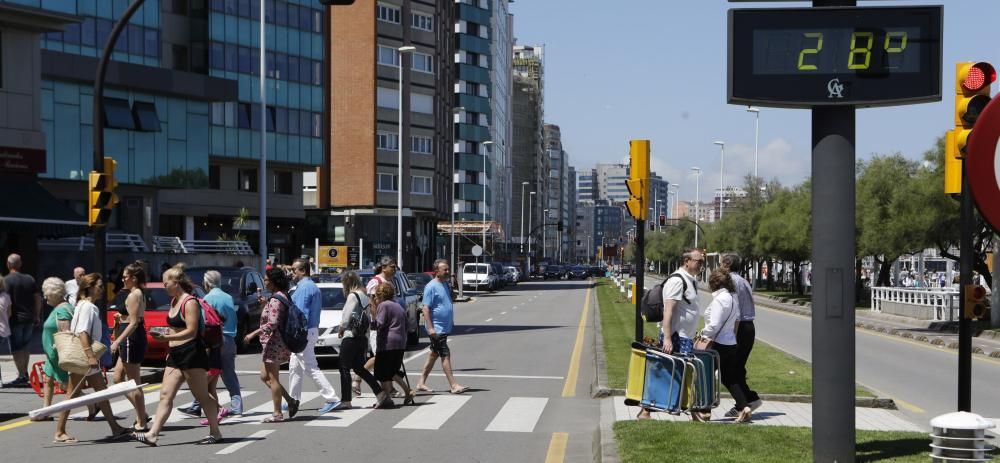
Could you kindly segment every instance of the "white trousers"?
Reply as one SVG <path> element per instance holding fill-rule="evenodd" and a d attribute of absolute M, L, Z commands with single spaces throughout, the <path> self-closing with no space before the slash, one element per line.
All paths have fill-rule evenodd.
<path fill-rule="evenodd" d="M 305 375 L 310 376 L 319 389 L 322 396 L 327 402 L 340 401 L 332 386 L 318 366 L 314 350 L 315 344 L 318 337 L 318 328 L 309 328 L 308 333 L 308 343 L 302 353 L 292 354 L 289 363 L 289 394 L 298 401 L 301 397 L 302 383 Z"/>

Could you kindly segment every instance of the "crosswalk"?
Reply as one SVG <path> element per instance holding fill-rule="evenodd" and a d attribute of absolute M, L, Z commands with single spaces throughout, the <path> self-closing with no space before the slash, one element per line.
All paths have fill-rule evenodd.
<path fill-rule="evenodd" d="M 430 394 L 417 396 L 417 406 L 400 408 L 410 412 L 400 419 L 393 415 L 399 421 L 390 427 L 394 429 L 436 431 L 464 410 L 481 416 L 484 410 L 479 407 L 468 407 L 478 400 L 495 408 L 494 417 L 482 431 L 526 433 L 534 432 L 536 425 L 543 414 L 549 399 L 537 397 L 509 397 L 498 410 L 493 399 L 471 395 Z M 300 413 L 292 423 L 310 427 L 348 428 L 374 415 L 387 416 L 370 407 L 375 403 L 375 397 L 367 395 L 353 398 L 353 408 L 320 415 Z M 243 415 L 227 417 L 221 424 L 226 427 L 241 425 L 259 426 L 274 411 L 269 391 L 243 390 L 244 411 Z M 167 420 L 168 424 L 188 423 L 192 420 L 201 420 L 178 412 L 175 408 L 190 406 L 192 398 L 187 389 L 178 391 L 174 404 L 174 408 Z M 148 414 L 154 417 L 159 398 L 159 390 L 144 393 L 144 399 Z M 319 392 L 303 391 L 301 399 L 301 408 L 311 408 L 322 404 L 310 404 L 318 399 L 323 400 Z M 133 409 L 129 400 L 121 399 L 110 403 L 115 415 L 128 414 Z M 230 396 L 223 388 L 218 392 L 220 404 L 229 404 Z M 73 414 L 70 418 L 79 419 L 86 417 L 87 411 Z"/>

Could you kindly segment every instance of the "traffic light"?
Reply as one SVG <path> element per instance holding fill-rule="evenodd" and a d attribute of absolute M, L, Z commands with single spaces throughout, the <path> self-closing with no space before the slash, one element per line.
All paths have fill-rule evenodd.
<path fill-rule="evenodd" d="M 968 138 L 979 115 L 990 101 L 991 84 L 996 81 L 996 72 L 991 64 L 984 62 L 963 62 L 956 65 L 956 73 L 955 130 L 954 140 L 955 156 L 961 158 L 965 155 Z"/>
<path fill-rule="evenodd" d="M 981 319 L 985 317 L 987 309 L 985 302 L 986 290 L 982 285 L 965 285 L 964 298 L 964 318 L 969 319 Z"/>
<path fill-rule="evenodd" d="M 630 215 L 637 220 L 646 220 L 648 213 L 647 200 L 648 202 L 650 144 L 649 140 L 630 140 L 630 176 L 626 183 L 630 196 L 626 203 Z"/>
<path fill-rule="evenodd" d="M 91 171 L 89 175 L 88 212 L 88 222 L 90 226 L 99 227 L 105 226 L 110 218 L 115 205 L 119 202 L 116 192 L 118 183 L 115 177 L 116 161 L 109 157 L 104 157 L 104 172 Z"/>
<path fill-rule="evenodd" d="M 662 227 L 667 225 L 667 220 L 665 215 L 660 215 L 659 218 L 659 226 L 661 226 Z"/>

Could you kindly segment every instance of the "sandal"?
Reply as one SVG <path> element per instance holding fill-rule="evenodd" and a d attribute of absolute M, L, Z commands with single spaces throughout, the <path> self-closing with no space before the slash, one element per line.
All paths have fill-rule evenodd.
<path fill-rule="evenodd" d="M 299 409 L 300 405 L 300 400 L 292 399 L 288 405 L 289 418 L 293 418 L 297 413 Z"/>
<path fill-rule="evenodd" d="M 157 447 L 157 442 L 149 440 L 146 433 L 133 433 L 132 438 L 136 441 L 151 447 Z"/>
<path fill-rule="evenodd" d="M 66 436 L 68 437 L 54 439 L 52 442 L 55 444 L 75 444 L 79 442 L 78 438 L 71 436 Z"/>
<path fill-rule="evenodd" d="M 388 409 L 395 408 L 395 403 L 391 399 L 387 397 L 387 398 L 380 402 L 378 402 L 371 407 L 377 409 Z"/>
<path fill-rule="evenodd" d="M 415 390 L 422 392 L 433 393 L 434 391 L 433 389 L 429 388 L 425 385 L 418 385 Z"/>
<path fill-rule="evenodd" d="M 196 443 L 196 445 L 208 445 L 219 444 L 224 442 L 224 438 L 220 436 L 218 438 L 214 436 L 210 435 L 203 438 Z"/>
<path fill-rule="evenodd" d="M 415 403 L 415 395 L 416 397 L 415 391 L 410 390 L 406 396 L 403 402 L 403 405 L 414 405 Z"/>
<path fill-rule="evenodd" d="M 284 419 L 283 415 L 271 415 L 265 418 L 264 418 L 262 422 L 265 423 L 279 423 L 284 422 Z"/>
<path fill-rule="evenodd" d="M 111 436 L 108 437 L 107 440 L 112 441 L 120 441 L 129 440 L 136 431 L 131 428 L 122 428 L 121 430 Z"/>
<path fill-rule="evenodd" d="M 451 395 L 452 394 L 462 394 L 466 392 L 470 389 L 468 386 L 460 386 L 459 388 L 450 390 Z"/>

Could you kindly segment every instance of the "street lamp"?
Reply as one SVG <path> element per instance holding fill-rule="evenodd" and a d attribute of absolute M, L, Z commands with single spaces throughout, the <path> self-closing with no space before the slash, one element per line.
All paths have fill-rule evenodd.
<path fill-rule="evenodd" d="M 455 173 L 453 168 L 452 176 L 451 199 L 452 206 L 451 211 L 451 258 L 450 267 L 453 272 L 457 272 L 455 256 L 455 215 L 458 205 L 455 201 Z M 453 115 L 460 116 L 465 110 L 463 106 L 453 107 Z M 453 156 L 455 154 L 453 148 Z"/>
<path fill-rule="evenodd" d="M 487 181 L 488 177 L 487 173 L 488 147 L 492 145 L 494 141 L 488 140 L 481 142 L 484 148 L 483 157 L 483 214 L 482 218 L 483 228 L 483 251 L 485 254 L 486 246 L 486 233 L 487 225 L 486 221 L 487 217 Z"/>
<path fill-rule="evenodd" d="M 754 114 L 755 118 L 755 134 L 754 167 L 753 174 L 755 178 L 758 176 L 758 151 L 759 129 L 759 115 L 760 111 L 759 108 L 748 106 L 746 111 Z"/>
<path fill-rule="evenodd" d="M 547 258 L 547 245 L 546 230 L 546 226 L 548 218 L 549 209 L 543 209 L 542 225 L 543 231 L 543 259 Z"/>
<path fill-rule="evenodd" d="M 698 167 L 692 167 L 691 170 L 695 173 L 696 179 L 695 213 L 696 216 L 695 221 L 696 226 L 695 233 L 695 241 L 694 245 L 697 250 L 698 246 L 699 231 L 700 213 L 700 202 L 699 198 L 700 194 L 700 181 L 701 169 Z"/>
<path fill-rule="evenodd" d="M 530 183 L 525 181 L 522 182 L 521 197 L 521 208 L 520 231 L 520 252 L 523 257 L 524 253 L 524 228 L 523 224 L 524 212 L 524 198 L 525 194 L 524 191 L 524 187 Z"/>
<path fill-rule="evenodd" d="M 719 218 L 721 221 L 723 208 L 722 207 L 725 196 L 724 175 L 724 150 L 725 142 L 721 141 L 716 141 L 712 143 L 719 146 L 720 146 L 720 188 L 719 209 Z"/>
<path fill-rule="evenodd" d="M 528 277 L 530 281 L 532 268 L 531 263 L 532 250 L 531 247 L 532 242 L 531 237 L 533 233 L 532 225 L 533 213 L 533 200 L 536 193 L 535 191 L 531 191 L 529 197 L 529 226 L 528 249 L 527 261 L 528 267 Z"/>
<path fill-rule="evenodd" d="M 402 247 L 403 239 L 402 235 L 403 231 L 403 202 L 402 187 L 404 183 L 403 162 L 403 74 L 404 63 L 403 55 L 413 52 L 417 49 L 413 46 L 402 46 L 397 48 L 399 55 L 399 60 L 398 65 L 399 69 L 398 80 L 399 85 L 398 114 L 398 135 L 397 140 L 398 162 L 397 191 L 397 264 L 401 270 L 403 267 L 403 254 Z"/>

